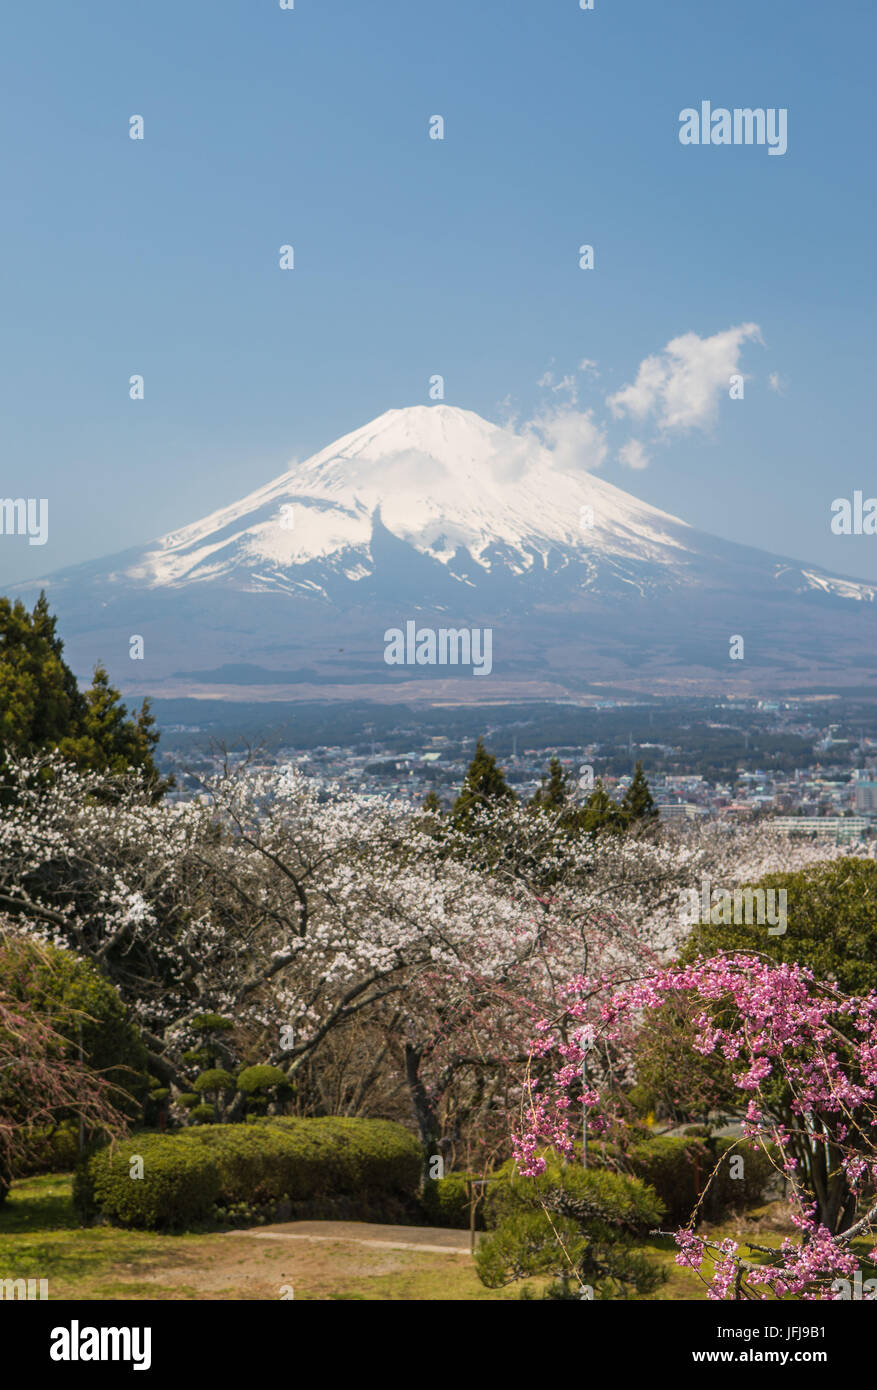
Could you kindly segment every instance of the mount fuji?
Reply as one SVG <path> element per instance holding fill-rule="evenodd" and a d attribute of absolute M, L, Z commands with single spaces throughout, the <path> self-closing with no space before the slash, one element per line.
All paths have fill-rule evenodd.
<path fill-rule="evenodd" d="M 83 677 L 99 658 L 125 691 L 249 699 L 367 698 L 436 700 L 572 698 L 621 690 L 669 694 L 762 693 L 864 684 L 877 663 L 877 588 L 701 532 L 558 456 L 534 431 L 500 427 L 467 410 L 436 405 L 390 410 L 237 502 L 138 549 L 60 571 L 14 590 L 25 599 L 46 588 L 73 668 Z M 464 668 L 386 665 L 384 632 L 412 621 L 427 627 L 492 629 L 493 667 L 489 680 L 475 680 Z M 133 634 L 143 637 L 144 661 L 128 659 Z M 744 660 L 729 660 L 729 641 L 744 637 Z"/>

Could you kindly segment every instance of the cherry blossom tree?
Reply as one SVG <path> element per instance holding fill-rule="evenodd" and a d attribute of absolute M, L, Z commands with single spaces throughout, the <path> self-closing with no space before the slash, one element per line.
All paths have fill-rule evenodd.
<path fill-rule="evenodd" d="M 719 1055 L 732 1066 L 734 1083 L 740 1093 L 744 1138 L 775 1149 L 788 1184 L 790 1211 L 801 1238 L 784 1240 L 779 1250 L 749 1245 L 755 1259 L 745 1258 L 737 1241 L 709 1242 L 694 1231 L 695 1211 L 687 1228 L 677 1231 L 678 1263 L 702 1270 L 713 1259 L 708 1281 L 710 1298 L 784 1296 L 831 1299 L 839 1297 L 834 1281 L 850 1277 L 862 1263 L 851 1242 L 873 1236 L 877 1217 L 877 992 L 860 997 L 844 994 L 833 983 L 816 981 L 812 972 L 794 963 L 779 964 L 755 954 L 725 953 L 680 967 L 665 967 L 636 978 L 578 976 L 567 985 L 567 1002 L 561 1017 L 540 1020 L 531 1056 L 548 1064 L 548 1082 L 531 1078 L 524 1125 L 514 1140 L 519 1170 L 530 1175 L 544 1171 L 546 1149 L 572 1154 L 575 1118 L 587 1104 L 595 1130 L 610 1133 L 620 1118 L 617 1095 L 610 1088 L 582 1087 L 581 1067 L 591 1047 L 596 1010 L 600 1031 L 608 1040 L 621 1036 L 645 1011 L 664 1007 L 668 1001 L 688 1001 L 693 1007 L 698 1052 Z"/>
<path fill-rule="evenodd" d="M 32 1001 L 19 999 L 0 984 L 0 1204 L 6 1199 L 12 1179 L 24 1163 L 38 1153 L 45 1136 L 63 1119 L 81 1120 L 88 1134 L 121 1135 L 126 1132 L 126 1118 L 117 1105 L 122 1096 L 119 1087 L 93 1069 L 69 1057 L 68 1042 L 58 1028 L 75 1021 L 74 1010 L 56 1008 L 52 1021 L 40 1013 Z"/>
<path fill-rule="evenodd" d="M 395 1073 L 416 1119 L 425 1153 L 467 1154 L 480 1144 L 484 1162 L 508 1150 L 508 1110 L 521 1107 L 522 1043 L 539 1017 L 552 1015 L 565 982 L 578 972 L 640 973 L 658 966 L 686 931 L 679 902 L 706 871 L 717 881 L 757 876 L 774 862 L 793 867 L 815 854 L 812 848 L 724 830 L 620 836 L 569 835 L 561 815 L 510 805 L 474 808 L 464 833 L 438 834 L 431 819 L 381 797 L 326 793 L 289 768 L 226 767 L 189 800 L 155 804 L 149 784 L 135 774 L 81 773 L 52 757 L 10 764 L 15 796 L 0 816 L 0 907 L 11 928 L 73 950 L 107 974 L 135 1015 L 150 1054 L 150 1068 L 174 1096 L 191 1093 L 193 1078 L 187 1059 L 198 1045 L 197 1019 L 207 1012 L 235 1022 L 217 1041 L 216 1064 L 233 1075 L 244 1061 L 280 1066 L 297 1085 L 300 1105 L 317 1104 L 312 1077 L 353 1028 L 376 1041 L 356 1088 L 357 1106 L 366 1107 L 370 1087 L 385 1095 L 387 1072 Z M 629 1038 L 601 1039 L 593 1060 L 594 1074 L 620 1078 L 630 1066 Z M 243 1114 L 242 1096 L 225 1112 L 231 1120 Z"/>

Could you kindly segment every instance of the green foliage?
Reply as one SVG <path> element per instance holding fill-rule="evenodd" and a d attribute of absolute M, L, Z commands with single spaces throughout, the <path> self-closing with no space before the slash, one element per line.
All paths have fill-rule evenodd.
<path fill-rule="evenodd" d="M 242 1069 L 237 1079 L 237 1088 L 245 1094 L 250 1095 L 266 1092 L 275 1087 L 287 1087 L 289 1083 L 286 1074 L 276 1066 L 261 1064 Z"/>
<path fill-rule="evenodd" d="M 597 778 L 593 789 L 580 814 L 579 823 L 580 829 L 589 835 L 603 831 L 622 832 L 626 827 L 627 821 L 620 805 L 611 799 L 604 787 L 601 778 Z"/>
<path fill-rule="evenodd" d="M 234 1026 L 233 1020 L 214 1013 L 205 1013 L 194 1016 L 189 1025 L 192 1030 L 199 1032 L 215 1032 L 230 1031 Z"/>
<path fill-rule="evenodd" d="M 74 675 L 62 658 L 63 644 L 55 631 L 57 620 L 50 612 L 44 592 L 30 614 L 22 602 L 0 598 L 0 750 L 26 755 L 55 748 L 81 768 L 123 772 L 130 767 L 142 769 L 159 796 L 171 783 L 161 783 L 152 757 L 159 738 L 147 700 L 138 714 L 131 718 L 102 666 L 96 666 L 91 688 L 81 693 Z"/>
<path fill-rule="evenodd" d="M 74 1169 L 79 1157 L 79 1145 L 78 1124 L 73 1121 L 65 1121 L 52 1130 L 34 1137 L 30 1152 L 24 1162 L 16 1166 L 16 1177 L 21 1178 L 33 1174 L 66 1172 Z"/>
<path fill-rule="evenodd" d="M 209 1219 L 220 1191 L 220 1176 L 215 1160 L 208 1147 L 186 1141 L 189 1136 L 150 1136 L 139 1134 L 124 1144 L 100 1150 L 81 1164 L 74 1177 L 73 1198 L 78 1212 L 86 1219 L 99 1215 L 118 1225 L 149 1229 L 179 1230 L 205 1223 Z M 143 1159 L 144 1178 L 136 1180 L 130 1176 L 130 1158 L 136 1155 Z"/>
<path fill-rule="evenodd" d="M 719 1162 L 705 1205 L 706 1216 L 713 1221 L 720 1220 L 731 1211 L 757 1205 L 765 1200 L 767 1184 L 779 1170 L 779 1155 L 774 1146 L 763 1147 L 724 1137 L 709 1140 L 709 1148 Z M 742 1177 L 731 1177 L 733 1158 L 742 1158 Z"/>
<path fill-rule="evenodd" d="M 787 931 L 781 935 L 768 935 L 767 925 L 747 924 L 727 926 L 695 925 L 680 956 L 685 963 L 700 955 L 711 956 L 722 950 L 759 951 L 780 962 L 797 962 L 812 969 L 817 979 L 835 981 L 844 992 L 864 995 L 877 988 L 877 863 L 869 858 L 850 857 L 810 867 L 794 873 L 768 875 L 754 886 L 787 891 Z"/>
<path fill-rule="evenodd" d="M 621 804 L 621 810 L 628 827 L 641 825 L 655 820 L 658 816 L 658 811 L 650 792 L 649 786 L 644 774 L 641 760 L 636 762 L 633 781 L 624 794 Z"/>
<path fill-rule="evenodd" d="M 177 1103 L 185 1108 L 190 1109 L 200 1103 L 201 1097 L 195 1092 L 185 1093 L 181 1093 L 177 1098 Z"/>
<path fill-rule="evenodd" d="M 43 592 L 30 615 L 22 602 L 0 598 L 0 747 L 22 753 L 55 746 L 75 728 L 80 726 L 84 711 L 84 702 L 73 674 L 62 659 L 63 644 L 56 634 L 56 618 L 50 614 L 46 597 Z"/>
<path fill-rule="evenodd" d="M 477 809 L 496 801 L 515 801 L 515 794 L 507 784 L 503 771 L 498 767 L 495 757 L 487 752 L 480 737 L 477 742 L 476 749 L 459 794 L 452 807 L 452 822 L 456 830 L 469 830 Z"/>
<path fill-rule="evenodd" d="M 388 1196 L 414 1202 L 422 1163 L 420 1147 L 410 1133 L 392 1122 L 338 1118 L 306 1119 L 270 1117 L 249 1124 L 186 1129 L 174 1135 L 135 1136 L 124 1146 L 102 1150 L 90 1157 L 77 1173 L 73 1194 L 79 1211 L 88 1217 L 100 1213 L 115 1223 L 157 1229 L 179 1229 L 199 1224 L 240 1203 L 262 1208 L 276 1202 L 302 1202 L 344 1194 L 372 1201 Z M 128 1156 L 139 1154 L 145 1159 L 143 1180 L 130 1179 Z"/>
<path fill-rule="evenodd" d="M 697 1121 L 702 1123 L 717 1113 L 730 1117 L 740 1110 L 740 1093 L 733 1081 L 734 1066 L 718 1051 L 704 1054 L 696 1048 L 697 1029 L 692 1014 L 700 1011 L 700 1005 L 693 1006 L 690 1000 L 676 997 L 649 1011 L 637 1036 L 634 1052 L 634 1064 L 638 1085 L 628 1096 L 633 1105 L 644 1104 L 650 1110 L 677 1123 Z"/>
<path fill-rule="evenodd" d="M 425 1218 L 431 1226 L 468 1229 L 470 1225 L 470 1200 L 466 1181 L 481 1175 L 462 1172 L 452 1172 L 439 1179 L 428 1180 L 420 1196 Z M 485 1202 L 483 1198 L 476 1202 L 476 1228 L 483 1229 Z"/>
<path fill-rule="evenodd" d="M 492 1185 L 487 1201 L 487 1224 L 491 1229 L 476 1251 L 476 1267 L 480 1280 L 491 1289 L 533 1276 L 554 1275 L 561 1283 L 550 1296 L 578 1298 L 580 1285 L 590 1285 L 598 1296 L 609 1298 L 632 1290 L 640 1294 L 652 1291 L 663 1281 L 663 1272 L 635 1248 L 636 1242 L 660 1222 L 664 1208 L 653 1190 L 637 1179 L 598 1168 L 584 1169 L 549 1156 L 545 1173 L 532 1179 L 509 1175 L 508 1182 Z"/>
<path fill-rule="evenodd" d="M 669 1221 L 675 1226 L 687 1224 L 715 1161 L 703 1140 L 673 1136 L 656 1136 L 635 1144 L 629 1151 L 627 1156 L 634 1173 L 653 1188 L 666 1208 Z"/>
<path fill-rule="evenodd" d="M 548 778 L 543 777 L 539 788 L 534 794 L 529 804 L 533 808 L 561 811 L 567 805 L 570 799 L 569 779 L 559 759 L 553 757 L 550 761 Z"/>
<path fill-rule="evenodd" d="M 698 1219 L 720 1220 L 732 1209 L 754 1204 L 762 1200 L 765 1188 L 774 1170 L 770 1155 L 759 1146 L 724 1138 L 705 1138 L 689 1136 L 656 1136 L 637 1143 L 627 1152 L 627 1158 L 634 1173 L 653 1188 L 666 1207 L 668 1218 L 673 1225 L 687 1225 L 710 1179 L 710 1188 L 698 1210 Z M 734 1154 L 743 1159 L 743 1178 L 733 1179 L 729 1160 Z"/>
<path fill-rule="evenodd" d="M 131 1118 L 140 1117 L 149 1084 L 147 1050 L 116 989 L 87 962 L 53 946 L 8 936 L 0 942 L 0 988 L 15 998 L 29 1001 L 67 1041 L 66 1056 L 78 1061 L 81 1042 L 83 1061 L 94 1070 L 103 1073 L 117 1088 L 115 1104 Z"/>
<path fill-rule="evenodd" d="M 193 1083 L 194 1091 L 201 1093 L 210 1093 L 222 1091 L 233 1091 L 236 1087 L 235 1078 L 227 1071 L 220 1068 L 214 1068 L 200 1074 Z"/>
<path fill-rule="evenodd" d="M 190 1112 L 191 1118 L 198 1123 L 211 1123 L 215 1121 L 216 1117 L 215 1107 L 211 1104 L 205 1103 L 200 1103 L 192 1108 Z"/>

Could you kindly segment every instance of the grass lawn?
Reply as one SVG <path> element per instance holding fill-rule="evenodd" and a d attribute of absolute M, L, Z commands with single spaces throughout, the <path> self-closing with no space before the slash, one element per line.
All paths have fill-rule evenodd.
<path fill-rule="evenodd" d="M 109 1226 L 81 1227 L 71 1204 L 71 1175 L 54 1174 L 17 1181 L 0 1212 L 0 1278 L 48 1278 L 50 1299 L 141 1300 L 217 1300 L 280 1299 L 291 1286 L 296 1300 L 515 1300 L 526 1286 L 537 1296 L 544 1281 L 533 1279 L 499 1291 L 483 1288 L 467 1253 L 439 1254 L 413 1250 L 371 1248 L 348 1241 L 267 1240 L 255 1235 L 215 1233 L 172 1235 L 124 1230 Z M 679 1268 L 674 1262 L 675 1246 L 669 1238 L 654 1238 L 642 1247 L 668 1272 L 668 1281 L 650 1297 L 661 1300 L 694 1300 L 704 1298 L 703 1282 L 692 1271 Z M 779 1244 L 782 1235 L 766 1232 L 755 1237 L 762 1244 Z"/>

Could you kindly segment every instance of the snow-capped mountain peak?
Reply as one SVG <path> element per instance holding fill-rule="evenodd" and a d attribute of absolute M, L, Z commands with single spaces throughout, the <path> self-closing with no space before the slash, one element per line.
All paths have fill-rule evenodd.
<path fill-rule="evenodd" d="M 192 583 L 244 568 L 275 572 L 342 555 L 368 573 L 372 562 L 371 541 L 375 523 L 414 549 L 447 565 L 462 550 L 486 571 L 496 562 L 487 553 L 501 546 L 510 570 L 520 572 L 556 550 L 624 556 L 667 561 L 667 548 L 678 549 L 684 522 L 641 502 L 592 474 L 558 467 L 553 452 L 534 434 L 492 424 L 473 412 L 444 405 L 390 410 L 239 501 L 167 536 L 147 549 L 129 576 L 157 585 Z"/>

